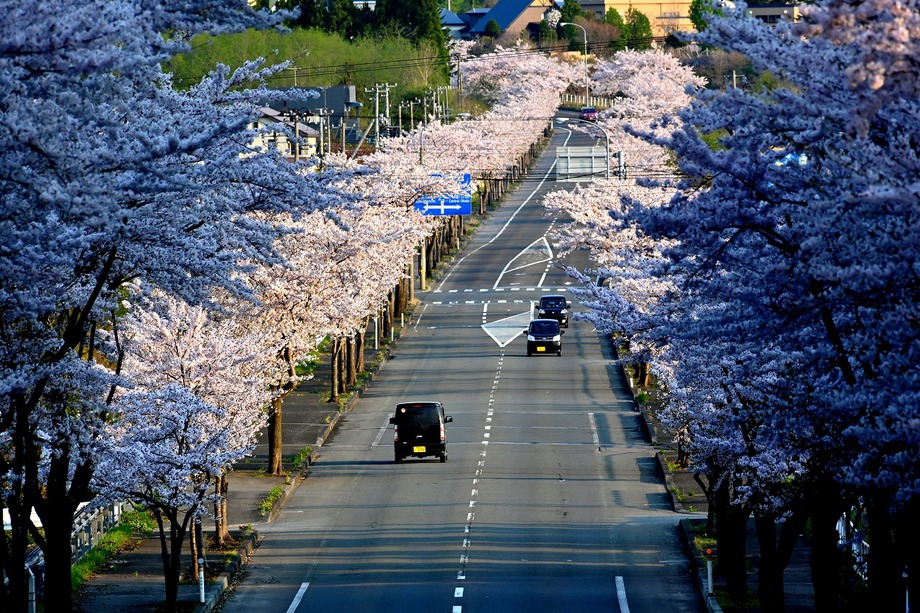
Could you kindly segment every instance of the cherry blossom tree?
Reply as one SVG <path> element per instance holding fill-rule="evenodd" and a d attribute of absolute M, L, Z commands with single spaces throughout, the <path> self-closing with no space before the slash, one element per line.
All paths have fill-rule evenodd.
<path fill-rule="evenodd" d="M 217 499 L 208 489 L 209 484 L 247 449 L 239 445 L 237 427 L 225 411 L 207 403 L 187 388 L 174 384 L 152 391 L 132 391 L 121 398 L 112 411 L 111 441 L 106 450 L 108 460 L 98 466 L 97 475 L 106 495 L 125 497 L 144 504 L 155 516 L 160 534 L 167 611 L 175 609 L 182 566 L 181 556 L 185 535 L 192 521 L 206 511 L 205 503 Z"/>
<path fill-rule="evenodd" d="M 255 149 L 257 102 L 265 92 L 249 88 L 267 75 L 255 62 L 233 72 L 221 67 L 189 91 L 175 91 L 160 64 L 186 47 L 187 35 L 269 25 L 285 17 L 255 13 L 243 0 L 216 4 L 205 0 L 184 0 L 169 3 L 80 0 L 52 0 L 33 6 L 5 1 L 0 64 L 4 111 L 0 117 L 0 269 L 0 354 L 4 363 L 0 408 L 0 481 L 2 506 L 11 512 L 11 538 L 0 543 L 0 562 L 10 580 L 13 608 L 25 608 L 24 561 L 30 535 L 45 553 L 48 609 L 70 610 L 70 534 L 76 506 L 86 499 L 98 456 L 98 440 L 109 420 L 118 364 L 106 364 L 97 347 L 102 330 L 118 333 L 126 287 L 137 280 L 193 304 L 214 302 L 215 293 L 251 298 L 240 262 L 281 262 L 271 245 L 283 230 L 270 222 L 274 212 L 315 210 L 338 201 L 325 178 L 287 163 L 278 151 Z M 33 509 L 41 519 L 42 532 L 29 519 Z"/>
<path fill-rule="evenodd" d="M 120 338 L 120 345 L 113 348 L 121 358 L 125 375 L 130 379 L 132 389 L 152 393 L 171 385 L 180 385 L 223 413 L 227 424 L 221 424 L 221 436 L 227 436 L 241 455 L 251 450 L 258 433 L 265 423 L 265 417 L 272 398 L 263 378 L 270 367 L 265 361 L 264 335 L 246 332 L 235 318 L 217 312 L 212 316 L 201 306 L 191 306 L 172 297 L 154 292 L 148 308 L 133 308 Z M 222 541 L 228 537 L 226 505 L 227 486 L 225 473 L 215 475 L 217 540 Z"/>
<path fill-rule="evenodd" d="M 762 541 L 761 596 L 770 606 L 782 606 L 781 570 L 786 548 L 802 524 L 801 508 L 811 521 L 816 602 L 819 609 L 835 609 L 840 603 L 838 568 L 843 568 L 835 523 L 856 500 L 866 501 L 873 547 L 869 562 L 869 584 L 874 601 L 894 610 L 904 605 L 897 581 L 903 567 L 916 568 L 916 550 L 908 544 L 916 529 L 908 519 L 917 507 L 916 325 L 917 286 L 912 268 L 916 250 L 910 229 L 917 196 L 916 96 L 902 96 L 902 81 L 892 76 L 914 73 L 916 11 L 861 2 L 854 18 L 846 2 L 819 4 L 803 23 L 768 26 L 745 16 L 743 6 L 711 21 L 700 42 L 745 54 L 757 70 L 771 72 L 778 81 L 770 90 L 696 91 L 696 101 L 673 117 L 630 132 L 675 153 L 682 180 L 644 180 L 645 185 L 677 188 L 668 202 L 632 200 L 624 223 L 657 245 L 662 257 L 644 262 L 646 276 L 673 284 L 645 314 L 626 298 L 607 300 L 635 340 L 660 348 L 660 372 L 678 401 L 673 416 L 691 430 L 696 460 L 722 466 L 733 506 L 754 511 Z M 785 531 L 776 542 L 776 520 Z"/>

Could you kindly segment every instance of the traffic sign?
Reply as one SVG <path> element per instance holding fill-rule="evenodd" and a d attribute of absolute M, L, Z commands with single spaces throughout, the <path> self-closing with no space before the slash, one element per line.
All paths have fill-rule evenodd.
<path fill-rule="evenodd" d="M 415 210 L 425 215 L 472 215 L 472 201 L 471 174 L 465 174 L 457 180 L 460 187 L 459 193 L 446 194 L 440 196 L 422 197 L 413 204 Z"/>

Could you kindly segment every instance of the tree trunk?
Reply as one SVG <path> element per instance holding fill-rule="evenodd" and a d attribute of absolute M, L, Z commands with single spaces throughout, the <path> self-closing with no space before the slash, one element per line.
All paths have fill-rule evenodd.
<path fill-rule="evenodd" d="M 890 508 L 891 500 L 885 496 L 869 501 L 867 510 L 871 543 L 868 568 L 870 601 L 882 611 L 905 611 L 902 578 L 901 577 L 904 566 L 894 547 L 892 536 L 893 526 Z"/>
<path fill-rule="evenodd" d="M 272 409 L 269 416 L 268 425 L 269 461 L 268 467 L 266 472 L 271 475 L 283 475 L 282 458 L 282 397 L 278 396 L 272 400 Z"/>
<path fill-rule="evenodd" d="M 716 528 L 717 550 L 719 567 L 726 581 L 726 588 L 730 597 L 740 601 L 747 599 L 746 542 L 746 526 L 749 513 L 747 509 L 731 504 L 731 490 L 726 477 L 716 490 L 714 498 L 716 502 Z"/>
<path fill-rule="evenodd" d="M 154 506 L 154 514 L 157 520 L 160 533 L 161 549 L 161 556 L 164 572 L 165 601 L 164 610 L 168 612 L 173 612 L 177 610 L 178 590 L 181 573 L 181 554 L 186 530 L 190 515 L 188 513 L 181 524 L 178 520 L 178 512 L 174 510 L 159 509 Z M 164 522 L 163 513 L 168 513 L 169 525 L 169 532 L 167 536 Z"/>
<path fill-rule="evenodd" d="M 44 514 L 42 521 L 45 537 L 45 545 L 43 549 L 45 565 L 45 611 L 70 611 L 72 607 L 71 568 L 72 560 L 71 536 L 74 511 L 67 508 L 61 508 L 49 524 L 44 524 L 49 518 L 48 514 Z"/>
<path fill-rule="evenodd" d="M 355 337 L 351 337 L 347 339 L 347 346 L 348 350 L 347 355 L 347 385 L 350 387 L 354 387 L 357 382 L 357 371 L 356 348 Z"/>
<path fill-rule="evenodd" d="M 28 599 L 27 575 L 23 562 L 26 558 L 27 550 L 26 522 L 28 521 L 28 513 L 21 512 L 18 503 L 18 497 L 13 497 L 13 503 L 9 509 L 11 517 L 11 528 L 7 538 L 0 541 L 0 560 L 2 560 L 3 568 L 9 581 L 6 601 L 12 611 L 27 611 Z"/>
<path fill-rule="evenodd" d="M 357 361 L 356 368 L 359 373 L 364 372 L 365 368 L 366 331 L 369 324 L 369 317 L 364 319 L 364 324 L 362 329 L 356 336 L 356 359 Z"/>
<path fill-rule="evenodd" d="M 762 611 L 781 613 L 785 611 L 785 602 L 783 574 L 785 566 L 777 544 L 777 527 L 774 516 L 755 516 L 754 520 L 756 528 L 760 553 L 760 558 L 758 568 L 758 595 Z"/>
<path fill-rule="evenodd" d="M 811 514 L 812 526 L 812 550 L 811 563 L 812 579 L 815 596 L 815 611 L 820 612 L 837 611 L 841 584 L 840 580 L 841 556 L 838 547 L 839 536 L 835 526 L 841 514 L 836 504 L 830 504 L 824 500 L 825 496 L 814 495 L 812 502 Z M 820 492 L 827 494 L 829 488 L 820 488 Z"/>
<path fill-rule="evenodd" d="M 426 245 L 427 239 L 423 239 L 422 243 L 419 248 L 419 264 L 418 268 L 419 276 L 419 287 L 421 291 L 425 291 L 427 288 L 427 273 L 426 250 Z"/>
<path fill-rule="evenodd" d="M 226 473 L 216 477 L 215 484 L 215 492 L 219 497 L 215 505 L 215 541 L 218 546 L 222 546 L 230 539 L 228 519 L 228 507 L 227 498 L 229 485 Z"/>
<path fill-rule="evenodd" d="M 189 555 L 192 556 L 192 576 L 197 577 L 199 568 L 198 565 L 198 555 L 201 548 L 200 544 L 198 542 L 198 530 L 188 530 L 188 546 Z"/>
<path fill-rule="evenodd" d="M 93 467 L 87 462 L 79 463 L 71 476 L 69 472 L 69 464 L 72 459 L 70 446 L 64 445 L 51 460 L 43 498 L 35 504 L 35 509 L 41 519 L 45 537 L 42 549 L 45 561 L 46 611 L 71 611 L 73 600 L 71 582 L 72 552 L 71 541 L 74 516 L 80 502 L 89 499 L 89 485 Z"/>
<path fill-rule="evenodd" d="M 332 340 L 332 349 L 330 357 L 331 373 L 331 385 L 329 402 L 338 402 L 339 398 L 339 378 L 340 380 L 339 365 L 340 361 L 339 356 L 341 345 L 340 339 L 336 338 Z"/>

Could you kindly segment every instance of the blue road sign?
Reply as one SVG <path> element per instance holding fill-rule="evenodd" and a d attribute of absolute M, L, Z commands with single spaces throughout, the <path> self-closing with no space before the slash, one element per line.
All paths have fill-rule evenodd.
<path fill-rule="evenodd" d="M 472 201 L 471 174 L 465 174 L 457 181 L 461 189 L 458 193 L 419 198 L 414 204 L 414 209 L 425 215 L 472 215 Z"/>

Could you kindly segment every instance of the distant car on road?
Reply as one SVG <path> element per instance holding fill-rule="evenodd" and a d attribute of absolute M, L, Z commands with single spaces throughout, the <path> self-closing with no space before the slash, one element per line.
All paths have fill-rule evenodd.
<path fill-rule="evenodd" d="M 565 331 L 560 329 L 559 321 L 552 319 L 535 319 L 530 322 L 528 327 L 525 331 L 527 335 L 527 355 L 530 356 L 536 353 L 555 353 L 561 357 L 562 351 L 561 336 Z"/>
<path fill-rule="evenodd" d="M 595 107 L 591 106 L 582 106 L 580 112 L 579 116 L 581 120 L 590 121 L 597 121 L 597 111 Z"/>
<path fill-rule="evenodd" d="M 394 457 L 397 464 L 407 457 L 416 457 L 437 456 L 442 463 L 447 461 L 447 440 L 445 424 L 453 421 L 451 416 L 447 416 L 441 403 L 433 401 L 397 403 L 395 414 L 389 421 L 394 427 Z"/>
<path fill-rule="evenodd" d="M 567 301 L 565 297 L 561 295 L 546 295 L 541 297 L 535 307 L 536 314 L 536 318 L 541 319 L 554 319 L 558 321 L 560 325 L 567 328 L 569 324 L 569 316 L 568 311 L 571 307 L 571 302 Z"/>

